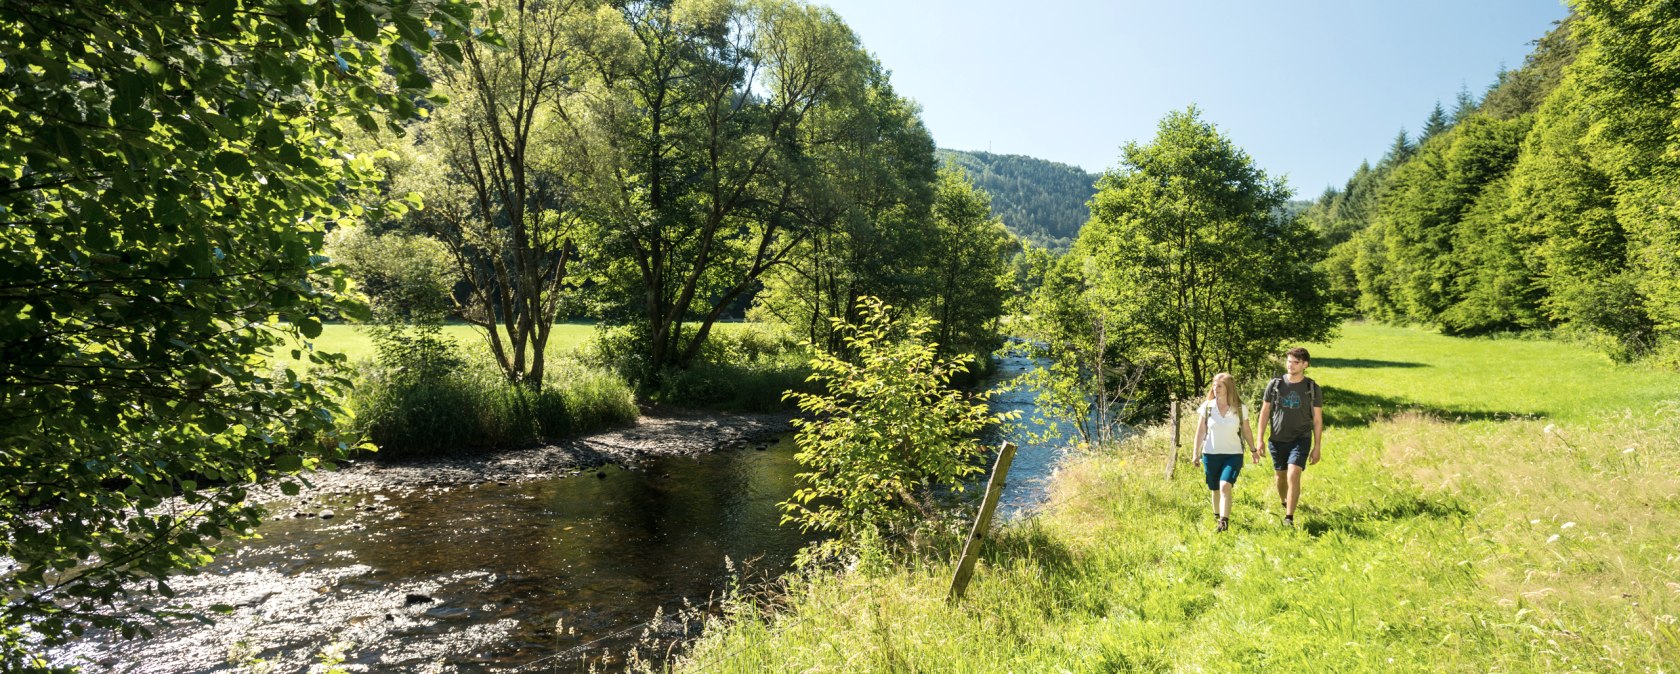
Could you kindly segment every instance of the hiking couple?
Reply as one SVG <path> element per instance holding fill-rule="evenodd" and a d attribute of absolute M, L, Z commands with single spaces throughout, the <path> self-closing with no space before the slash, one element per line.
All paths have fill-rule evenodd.
<path fill-rule="evenodd" d="M 1297 347 L 1286 352 L 1285 375 L 1272 379 L 1265 388 L 1260 414 L 1263 421 L 1261 438 L 1270 452 L 1286 526 L 1292 526 L 1301 490 L 1301 477 L 1307 465 L 1319 463 L 1322 446 L 1322 393 L 1316 382 L 1304 375 L 1310 359 L 1307 349 Z M 1205 400 L 1198 410 L 1198 425 L 1194 445 L 1194 463 L 1203 467 L 1219 532 L 1227 530 L 1235 483 L 1243 465 L 1245 445 L 1252 447 L 1255 462 L 1262 460 L 1261 445 L 1255 442 L 1244 411 L 1234 378 L 1228 373 L 1218 373 L 1211 381 Z"/>

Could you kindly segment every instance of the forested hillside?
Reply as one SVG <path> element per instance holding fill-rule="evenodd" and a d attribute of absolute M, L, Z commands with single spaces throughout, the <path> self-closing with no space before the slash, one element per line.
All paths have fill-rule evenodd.
<path fill-rule="evenodd" d="M 1067 248 L 1089 216 L 1087 202 L 1095 192 L 1094 185 L 1098 177 L 1078 167 L 1026 156 L 938 149 L 938 157 L 944 165 L 963 169 L 977 186 L 991 194 L 993 210 L 1013 233 L 1039 246 L 1059 251 Z"/>
<path fill-rule="evenodd" d="M 1463 91 L 1449 113 L 1437 104 L 1414 136 L 1403 129 L 1385 156 L 1374 165 L 1361 165 L 1343 189 L 1329 189 L 1305 215 L 1333 247 L 1325 264 L 1336 300 L 1352 313 L 1373 319 L 1431 325 L 1457 335 L 1547 328 L 1591 339 L 1618 360 L 1655 356 L 1668 363 L 1680 361 L 1680 219 L 1675 195 L 1680 186 L 1680 137 L 1675 136 L 1673 111 L 1680 85 L 1680 10 L 1618 2 L 1586 2 L 1540 41 L 1520 69 L 1503 73 L 1481 99 Z"/>

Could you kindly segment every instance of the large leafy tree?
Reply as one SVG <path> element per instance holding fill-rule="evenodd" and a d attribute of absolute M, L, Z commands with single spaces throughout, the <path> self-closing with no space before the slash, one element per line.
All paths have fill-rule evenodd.
<path fill-rule="evenodd" d="M 370 159 L 342 152 L 336 122 L 346 118 L 369 128 L 414 114 L 430 83 L 418 68 L 419 52 L 457 53 L 471 10 L 456 2 L 361 0 L 219 0 L 179 4 L 128 0 L 0 1 L 0 253 L 0 527 L 0 635 L 6 667 L 39 664 L 29 652 L 56 644 L 92 625 L 135 633 L 143 616 L 109 610 L 114 601 L 136 586 L 168 596 L 168 575 L 204 562 L 216 539 L 257 523 L 242 484 L 329 465 L 349 447 L 337 400 L 346 382 L 330 368 L 342 359 L 311 352 L 321 375 L 271 374 L 264 354 L 292 340 L 317 336 L 323 314 L 340 308 L 341 279 L 318 253 L 330 225 L 359 215 L 340 195 L 372 177 Z"/>
<path fill-rule="evenodd" d="M 1636 272 L 1637 312 L 1650 327 L 1648 331 L 1631 324 L 1618 338 L 1636 348 L 1650 345 L 1658 337 L 1680 340 L 1680 209 L 1676 195 L 1680 188 L 1680 89 L 1680 5 L 1626 0 L 1581 0 L 1575 5 L 1582 16 L 1577 26 L 1587 45 L 1567 76 L 1579 81 L 1582 106 L 1578 113 L 1591 118 L 1584 143 L 1596 169 L 1609 177 L 1614 194 L 1614 215 L 1628 238 L 1627 267 Z"/>
<path fill-rule="evenodd" d="M 673 2 L 630 2 L 623 4 L 624 28 L 618 39 L 620 49 L 603 53 L 596 63 L 594 101 L 580 133 L 599 137 L 600 213 L 615 224 L 602 238 L 602 250 L 611 260 L 609 318 L 636 325 L 647 364 L 654 371 L 687 365 L 695 358 L 716 320 L 814 233 L 835 225 L 849 209 L 822 172 L 817 150 L 846 129 L 824 124 L 823 108 L 856 106 L 866 92 L 870 61 L 851 32 L 830 10 L 783 0 L 681 0 Z"/>
<path fill-rule="evenodd" d="M 1181 399 L 1203 388 L 1216 371 L 1253 372 L 1285 342 L 1323 340 L 1336 325 L 1325 298 L 1323 277 L 1313 267 L 1323 253 L 1315 233 L 1296 218 L 1279 214 L 1291 193 L 1281 181 L 1268 178 L 1250 157 L 1192 109 L 1167 114 L 1150 144 L 1127 144 L 1119 166 L 1102 177 L 1092 204 L 1093 216 L 1062 264 L 1082 279 L 1080 293 L 1103 318 L 1105 338 L 1128 362 L 1157 364 L 1172 395 Z M 1090 332 L 1086 323 L 1071 319 L 1064 333 Z"/>
<path fill-rule="evenodd" d="M 843 131 L 814 152 L 830 187 L 846 209 L 832 226 L 814 229 L 785 262 L 764 274 L 763 289 L 755 299 L 754 315 L 780 324 L 828 353 L 841 353 L 845 347 L 835 320 L 856 321 L 863 296 L 873 296 L 899 309 L 920 306 L 930 290 L 926 272 L 933 249 L 930 243 L 935 165 L 934 144 L 913 103 L 898 97 L 888 83 L 886 71 L 875 65 L 869 77 L 868 92 L 861 106 L 827 106 L 823 125 Z"/>
<path fill-rule="evenodd" d="M 568 270 L 576 261 L 579 236 L 588 230 L 578 174 L 589 169 L 562 122 L 579 97 L 581 63 L 601 31 L 591 1 L 573 0 L 546 3 L 494 2 L 486 23 L 502 43 L 467 43 L 458 62 L 443 54 L 427 61 L 452 104 L 415 126 L 411 160 L 399 168 L 395 190 L 425 194 L 426 208 L 410 217 L 410 223 L 446 246 L 465 289 L 457 298 L 456 313 L 485 332 L 490 351 L 508 379 L 539 387 L 545 370 L 545 348 L 568 287 Z"/>
<path fill-rule="evenodd" d="M 931 262 L 928 277 L 932 285 L 927 312 L 936 322 L 935 339 L 943 354 L 966 352 L 987 353 L 995 347 L 994 339 L 1010 285 L 1009 262 L 1018 245 L 999 219 L 992 215 L 990 197 L 970 183 L 965 173 L 957 169 L 945 169 L 940 172 L 933 203 Z"/>

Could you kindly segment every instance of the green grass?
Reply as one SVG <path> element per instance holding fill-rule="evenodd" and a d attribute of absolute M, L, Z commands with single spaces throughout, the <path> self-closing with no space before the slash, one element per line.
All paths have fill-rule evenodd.
<path fill-rule="evenodd" d="M 352 362 L 373 358 L 376 354 L 375 346 L 371 335 L 365 326 L 352 324 L 329 324 L 323 326 L 322 334 L 311 342 L 314 349 L 325 352 L 345 354 Z M 568 322 L 554 324 L 546 350 L 550 358 L 559 358 L 574 352 L 595 335 L 594 323 Z M 464 349 L 488 349 L 483 332 L 474 326 L 458 323 L 444 325 L 442 333 Z M 299 361 L 288 358 L 290 353 L 282 353 L 277 360 L 295 363 Z"/>
<path fill-rule="evenodd" d="M 1549 341 L 1452 339 L 1418 329 L 1353 323 L 1335 343 L 1313 349 L 1314 360 L 1308 374 L 1334 390 L 1327 394 L 1327 413 L 1337 425 L 1346 426 L 1403 408 L 1427 412 L 1446 419 L 1500 419 L 1522 416 L 1591 424 L 1607 419 L 1614 413 L 1651 414 L 1656 404 L 1675 399 L 1677 378 L 1671 374 L 1633 366 L 1616 367 L 1602 354 L 1571 344 Z"/>
<path fill-rule="evenodd" d="M 1163 478 L 1168 432 L 1156 427 L 1118 447 L 1074 458 L 1057 474 L 1048 508 L 999 532 L 986 546 L 967 599 L 953 608 L 942 601 L 952 570 L 949 545 L 927 560 L 798 581 L 772 606 L 737 603 L 732 614 L 712 624 L 685 666 L 695 672 L 753 671 L 766 662 L 785 671 L 829 672 L 1418 671 L 1675 671 L 1680 668 L 1680 540 L 1673 533 L 1680 505 L 1680 376 L 1618 365 L 1580 347 L 1549 342 L 1453 339 L 1413 329 L 1354 324 L 1333 344 L 1315 346 L 1310 374 L 1324 384 L 1330 419 L 1324 461 L 1307 472 L 1298 528 L 1283 527 L 1268 467 L 1249 465 L 1240 479 L 1231 532 L 1215 534 L 1199 472 L 1185 461 L 1171 482 Z"/>

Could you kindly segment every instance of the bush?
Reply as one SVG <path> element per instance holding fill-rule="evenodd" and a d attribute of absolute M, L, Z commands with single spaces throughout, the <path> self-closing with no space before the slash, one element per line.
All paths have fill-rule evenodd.
<path fill-rule="evenodd" d="M 984 401 L 951 388 L 951 379 L 967 369 L 969 357 L 939 358 L 936 345 L 926 340 L 931 325 L 924 318 L 897 325 L 889 318 L 890 307 L 874 298 L 864 298 L 859 323 L 838 328 L 852 360 L 820 352 L 811 362 L 813 382 L 822 384 L 826 392 L 788 394 L 810 418 L 794 420 L 799 448 L 796 458 L 808 471 L 799 475 L 804 484 L 784 506 L 784 521 L 838 535 L 809 550 L 804 559 L 820 558 L 900 530 L 933 513 L 929 498 L 935 488 L 962 489 L 962 478 L 982 470 L 976 465 L 984 450 L 975 435 L 1004 418 L 990 414 Z"/>
<path fill-rule="evenodd" d="M 588 365 L 613 371 L 625 378 L 639 383 L 640 393 L 651 402 L 693 407 L 742 411 L 777 411 L 789 408 L 783 397 L 789 390 L 810 391 L 806 380 L 810 372 L 805 348 L 778 332 L 755 324 L 729 329 L 714 329 L 688 369 L 667 369 L 655 372 L 648 366 L 639 329 L 631 326 L 603 327 L 597 336 L 583 351 L 579 358 Z"/>
<path fill-rule="evenodd" d="M 540 388 L 534 389 L 508 382 L 494 365 L 462 357 L 436 327 L 377 328 L 377 360 L 363 364 L 350 404 L 367 436 L 388 456 L 428 455 L 463 450 L 490 450 L 528 445 L 542 439 L 589 432 L 633 422 L 638 415 L 630 385 L 612 372 L 568 360 L 554 363 Z"/>

